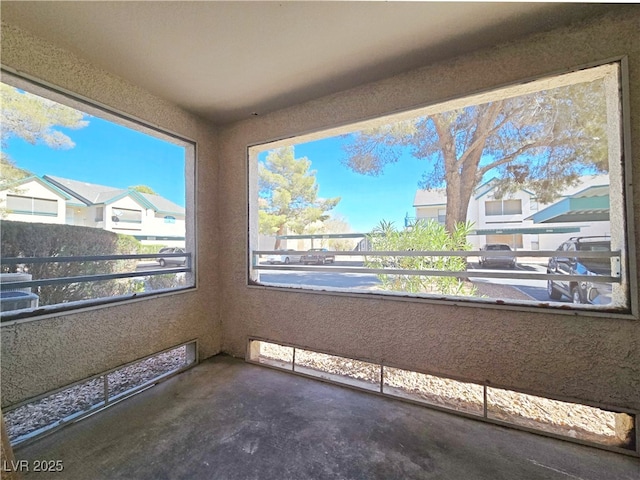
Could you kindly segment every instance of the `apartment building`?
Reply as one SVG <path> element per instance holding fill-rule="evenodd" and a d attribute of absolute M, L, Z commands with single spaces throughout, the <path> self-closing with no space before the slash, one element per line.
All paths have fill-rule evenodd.
<path fill-rule="evenodd" d="M 478 248 L 487 243 L 501 243 L 510 245 L 512 249 L 529 250 L 554 250 L 563 242 L 572 236 L 611 236 L 611 229 L 609 219 L 609 175 L 582 176 L 575 185 L 559 194 L 556 201 L 546 204 L 540 203 L 534 193 L 525 189 L 519 189 L 515 192 L 497 198 L 495 194 L 495 181 L 490 180 L 476 187 L 469 204 L 467 212 L 467 221 L 473 222 L 474 230 L 469 239 L 471 244 Z M 414 201 L 415 218 L 435 220 L 444 225 L 446 212 L 446 195 L 444 190 L 417 190 Z"/>

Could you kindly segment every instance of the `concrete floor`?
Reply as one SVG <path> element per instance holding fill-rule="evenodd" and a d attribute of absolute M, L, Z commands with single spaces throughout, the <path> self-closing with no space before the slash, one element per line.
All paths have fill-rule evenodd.
<path fill-rule="evenodd" d="M 188 480 L 211 479 L 234 480 L 372 479 L 533 480 L 636 480 L 640 479 L 640 459 L 625 456 L 501 427 L 253 365 L 225 356 L 217 356 L 151 389 L 14 452 L 18 460 L 61 460 L 65 468 L 61 473 L 27 473 L 23 478 L 80 479 Z"/>

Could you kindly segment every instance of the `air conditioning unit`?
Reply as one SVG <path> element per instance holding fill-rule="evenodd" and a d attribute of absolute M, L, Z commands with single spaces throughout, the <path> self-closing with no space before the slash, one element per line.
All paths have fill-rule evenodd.
<path fill-rule="evenodd" d="M 11 283 L 30 281 L 32 280 L 31 274 L 25 273 L 5 273 L 0 275 L 0 282 L 4 287 L 0 294 L 0 312 L 5 312 L 15 310 L 38 308 L 39 296 L 31 292 L 31 287 L 19 288 L 11 288 Z"/>
<path fill-rule="evenodd" d="M 38 295 L 21 291 L 2 291 L 0 294 L 0 312 L 12 311 L 13 310 L 32 309 L 38 307 L 39 298 Z"/>

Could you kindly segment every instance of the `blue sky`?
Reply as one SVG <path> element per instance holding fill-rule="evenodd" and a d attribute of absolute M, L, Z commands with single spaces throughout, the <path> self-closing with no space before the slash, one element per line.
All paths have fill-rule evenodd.
<path fill-rule="evenodd" d="M 427 166 L 426 162 L 418 160 L 406 153 L 396 164 L 387 165 L 380 176 L 374 177 L 355 173 L 343 165 L 340 160 L 347 157 L 341 146 L 346 141 L 339 136 L 295 146 L 295 158 L 305 157 L 312 162 L 311 168 L 317 171 L 316 177 L 319 188 L 319 198 L 341 197 L 341 201 L 331 213 L 341 215 L 347 219 L 354 232 L 369 232 L 383 220 L 392 221 L 399 227 L 403 226 L 405 215 L 414 216 L 413 200 L 421 177 Z"/>
<path fill-rule="evenodd" d="M 72 149 L 53 149 L 44 145 L 32 145 L 16 137 L 10 139 L 4 151 L 8 154 L 18 167 L 28 170 L 39 176 L 50 175 L 119 188 L 124 188 L 141 184 L 150 186 L 155 192 L 181 206 L 185 207 L 185 148 L 96 117 L 88 116 L 89 126 L 76 130 L 59 128 L 77 144 Z"/>
<path fill-rule="evenodd" d="M 88 126 L 77 130 L 58 128 L 76 143 L 71 149 L 53 149 L 44 145 L 32 145 L 16 137 L 10 139 L 4 150 L 18 166 L 39 176 L 50 175 L 119 188 L 127 188 L 134 185 L 148 185 L 160 195 L 181 206 L 185 206 L 185 153 L 182 147 L 96 117 L 87 115 Z M 403 226 L 405 215 L 414 216 L 413 201 L 419 180 L 427 165 L 406 153 L 396 164 L 388 165 L 380 176 L 372 177 L 355 173 L 340 163 L 346 157 L 342 147 L 345 140 L 341 136 L 295 145 L 295 158 L 307 157 L 315 170 L 320 198 L 341 197 L 341 201 L 331 213 L 347 220 L 354 232 L 369 232 L 383 220 Z"/>
<path fill-rule="evenodd" d="M 88 116 L 89 126 L 76 130 L 59 128 L 76 143 L 71 149 L 53 149 L 44 145 L 32 145 L 16 137 L 12 138 L 4 150 L 17 165 L 39 176 L 50 175 L 119 188 L 142 184 L 150 186 L 160 195 L 181 206 L 185 206 L 184 148 L 176 145 L 96 117 Z M 375 178 L 352 172 L 339 161 L 346 156 L 342 148 L 343 140 L 339 136 L 327 139 L 296 145 L 295 150 L 296 158 L 307 157 L 311 162 L 319 187 L 319 196 L 323 198 L 341 197 L 341 201 L 331 213 L 346 218 L 354 232 L 368 232 L 383 220 L 395 222 L 399 226 L 403 225 L 405 215 L 414 216 L 413 201 L 418 181 L 427 165 L 406 154 L 398 163 L 387 166 L 383 174 Z"/>

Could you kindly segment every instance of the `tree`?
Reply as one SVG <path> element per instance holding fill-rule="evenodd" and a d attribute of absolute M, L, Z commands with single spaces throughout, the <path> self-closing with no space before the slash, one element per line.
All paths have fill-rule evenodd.
<path fill-rule="evenodd" d="M 129 189 L 130 190 L 136 191 L 140 193 L 150 194 L 154 195 L 158 195 L 152 188 L 146 185 L 136 185 L 134 186 L 130 186 Z"/>
<path fill-rule="evenodd" d="M 32 173 L 27 170 L 17 167 L 11 158 L 3 152 L 0 152 L 0 188 L 25 178 L 32 176 Z"/>
<path fill-rule="evenodd" d="M 0 82 L 0 96 L 1 102 L 0 117 L 1 131 L 0 143 L 4 151 L 11 139 L 17 137 L 33 145 L 41 143 L 52 148 L 71 148 L 76 145 L 68 136 L 54 127 L 61 127 L 73 129 L 83 128 L 88 125 L 82 112 L 58 103 L 23 91 Z M 14 182 L 32 175 L 32 173 L 17 166 L 12 158 L 3 151 L 0 158 L 0 188 L 8 187 L 10 192 L 16 192 L 20 190 L 9 186 Z M 0 215 L 4 215 L 4 209 L 0 209 Z"/>
<path fill-rule="evenodd" d="M 352 142 L 344 146 L 348 157 L 342 162 L 355 172 L 376 176 L 381 174 L 387 164 L 397 162 L 403 152 L 408 151 L 415 157 L 429 163 L 418 185 L 422 189 L 445 188 L 447 203 L 445 224 L 448 232 L 454 232 L 456 224 L 466 221 L 468 205 L 475 187 L 490 175 L 496 178 L 496 198 L 516 189 L 525 188 L 535 193 L 542 204 L 552 202 L 564 188 L 575 184 L 580 176 L 589 173 L 604 172 L 608 170 L 606 123 L 606 100 L 603 80 L 576 84 L 436 114 L 369 129 L 356 133 Z"/>
<path fill-rule="evenodd" d="M 259 232 L 268 235 L 283 235 L 286 229 L 299 234 L 303 232 L 308 225 L 318 221 L 324 221 L 329 218 L 326 213 L 335 207 L 341 201 L 339 197 L 327 199 L 318 199 L 318 187 L 315 176 L 316 172 L 309 170 L 311 163 L 307 158 L 295 158 L 293 145 L 274 150 L 269 153 L 264 162 L 258 163 L 259 173 Z M 276 238 L 274 249 L 280 248 L 280 239 Z"/>
<path fill-rule="evenodd" d="M 3 148 L 12 137 L 19 137 L 31 144 L 41 143 L 53 148 L 71 148 L 75 145 L 71 138 L 54 127 L 61 127 L 71 129 L 79 129 L 88 125 L 83 113 L 70 107 L 58 103 L 26 92 L 22 92 L 14 87 L 0 83 L 0 92 L 2 104 L 1 113 L 2 132 L 1 136 Z"/>

